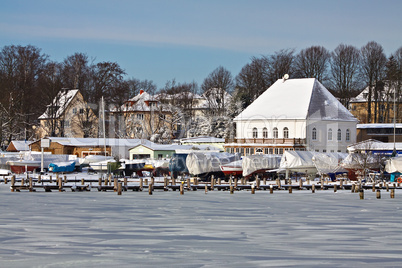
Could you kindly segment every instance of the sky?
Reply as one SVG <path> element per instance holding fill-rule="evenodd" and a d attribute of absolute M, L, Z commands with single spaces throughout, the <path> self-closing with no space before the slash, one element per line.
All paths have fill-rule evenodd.
<path fill-rule="evenodd" d="M 96 62 L 108 61 L 117 63 L 126 71 L 126 78 L 146 79 L 154 81 L 158 88 L 162 88 L 168 80 L 174 79 L 180 83 L 196 81 L 200 86 L 207 76 L 219 66 L 223 66 L 235 77 L 244 65 L 250 62 L 252 57 L 272 54 L 282 49 L 293 49 L 297 52 L 313 45 L 323 46 L 331 51 L 341 43 L 355 46 L 359 48 L 371 41 L 375 41 L 382 45 L 388 57 L 402 46 L 402 19 L 400 15 L 402 8 L 402 0 L 340 0 L 336 1 L 304 0 L 169 0 L 162 1 L 156 0 L 139 1 L 131 0 L 71 0 L 67 1 L 47 0 L 0 0 L 0 49 L 9 45 L 32 45 L 38 47 L 54 61 L 61 62 L 67 57 L 77 53 L 85 53 Z"/>

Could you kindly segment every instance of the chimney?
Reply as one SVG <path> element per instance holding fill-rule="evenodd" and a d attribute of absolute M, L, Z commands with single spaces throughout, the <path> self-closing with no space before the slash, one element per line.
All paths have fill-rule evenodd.
<path fill-rule="evenodd" d="M 140 94 L 141 96 L 144 92 L 144 90 L 140 90 Z"/>

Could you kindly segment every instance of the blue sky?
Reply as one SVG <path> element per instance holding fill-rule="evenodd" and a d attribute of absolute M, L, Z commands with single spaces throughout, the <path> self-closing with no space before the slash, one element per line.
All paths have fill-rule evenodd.
<path fill-rule="evenodd" d="M 126 77 L 153 80 L 160 89 L 169 80 L 174 79 L 178 82 L 196 82 L 200 85 L 206 76 L 220 65 L 227 68 L 235 77 L 252 56 L 270 55 L 281 49 L 294 48 L 297 52 L 312 45 L 321 45 L 330 50 L 343 43 L 360 47 L 373 40 L 381 44 L 388 56 L 402 46 L 402 19 L 400 15 L 402 8 L 402 1 L 398 0 L 373 1 L 369 0 L 326 1 L 312 0 L 287 1 L 253 0 L 208 0 L 198 1 L 170 0 L 162 1 L 150 0 L 138 1 L 70 0 L 66 1 L 48 0 L 0 0 L 0 47 L 7 45 L 33 45 L 42 49 L 43 53 L 48 54 L 52 60 L 60 62 L 65 58 L 77 52 L 85 53 L 90 57 L 95 58 L 95 62 L 106 61 L 116 62 L 128 73 Z"/>

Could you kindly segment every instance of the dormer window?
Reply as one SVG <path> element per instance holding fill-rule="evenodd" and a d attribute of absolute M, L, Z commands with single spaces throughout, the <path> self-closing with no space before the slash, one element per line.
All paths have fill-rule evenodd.
<path fill-rule="evenodd" d="M 137 120 L 144 120 L 144 114 L 140 113 L 135 116 L 137 116 Z"/>

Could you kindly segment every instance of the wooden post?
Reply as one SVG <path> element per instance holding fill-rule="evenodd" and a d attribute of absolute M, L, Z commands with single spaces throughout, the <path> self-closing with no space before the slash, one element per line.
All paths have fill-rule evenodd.
<path fill-rule="evenodd" d="M 372 192 L 375 192 L 376 190 L 375 184 L 373 182 L 372 188 Z"/>
<path fill-rule="evenodd" d="M 389 184 L 387 183 L 385 183 L 386 187 L 386 191 L 389 192 Z"/>
<path fill-rule="evenodd" d="M 379 199 L 381 198 L 381 192 L 379 188 L 376 193 L 376 198 Z"/>
<path fill-rule="evenodd" d="M 340 189 L 343 189 L 343 179 L 340 179 Z"/>
<path fill-rule="evenodd" d="M 364 190 L 362 189 L 361 188 L 359 193 L 360 199 L 364 199 Z"/>
<path fill-rule="evenodd" d="M 128 180 L 125 176 L 124 178 L 124 186 L 127 187 L 128 185 Z"/>
<path fill-rule="evenodd" d="M 299 190 L 302 190 L 303 186 L 303 182 L 302 178 L 300 178 L 299 183 Z"/>
<path fill-rule="evenodd" d="M 312 184 L 311 191 L 312 189 L 312 193 L 315 193 L 315 184 Z"/>
<path fill-rule="evenodd" d="M 152 186 L 150 185 L 149 184 L 148 189 L 149 195 L 152 195 L 153 194 L 152 190 Z"/>
<path fill-rule="evenodd" d="M 180 185 L 180 195 L 183 195 L 184 193 L 184 181 L 182 181 Z"/>
<path fill-rule="evenodd" d="M 187 188 L 190 189 L 191 183 L 190 184 L 190 180 L 188 177 L 187 182 Z"/>
<path fill-rule="evenodd" d="M 64 183 L 67 183 L 67 177 L 68 176 L 64 175 Z"/>
<path fill-rule="evenodd" d="M 255 185 L 258 190 L 260 187 L 260 179 L 258 175 L 256 177 L 256 184 Z"/>
<path fill-rule="evenodd" d="M 33 186 L 32 177 L 29 177 L 29 191 L 32 192 L 33 190 Z"/>
<path fill-rule="evenodd" d="M 143 187 L 143 178 L 140 178 L 139 183 L 140 189 L 144 188 Z"/>
<path fill-rule="evenodd" d="M 337 192 L 337 184 L 334 184 L 334 192 Z"/>
<path fill-rule="evenodd" d="M 230 194 L 233 194 L 234 192 L 234 186 L 232 185 L 230 185 Z"/>
<path fill-rule="evenodd" d="M 117 178 L 114 178 L 113 180 L 114 184 L 113 187 L 114 185 L 113 189 L 115 193 L 116 192 L 118 191 L 117 187 L 118 189 L 118 182 Z"/>
<path fill-rule="evenodd" d="M 168 181 L 167 176 L 165 173 L 164 178 L 164 188 L 166 188 L 168 183 L 167 179 Z"/>
<path fill-rule="evenodd" d="M 290 195 L 292 193 L 292 189 L 291 185 L 288 185 L 288 190 Z"/>
<path fill-rule="evenodd" d="M 83 177 L 81 180 L 81 185 L 84 185 L 85 183 L 85 179 Z"/>
<path fill-rule="evenodd" d="M 15 180 L 15 176 L 14 174 L 11 178 L 11 186 L 10 189 L 11 187 L 11 192 L 14 192 Z"/>
<path fill-rule="evenodd" d="M 208 187 L 206 183 L 205 185 L 205 193 L 206 195 L 208 191 Z"/>
<path fill-rule="evenodd" d="M 7 177 L 4 177 L 4 184 L 7 184 L 8 182 L 8 181 Z"/>
<path fill-rule="evenodd" d="M 172 183 L 171 181 L 172 185 L 176 185 L 176 178 L 172 177 Z"/>
<path fill-rule="evenodd" d="M 273 194 L 273 185 L 271 183 L 270 188 L 270 194 Z"/>
<path fill-rule="evenodd" d="M 390 196 L 390 198 L 394 198 L 395 196 L 395 189 L 391 189 Z"/>
<path fill-rule="evenodd" d="M 211 191 L 215 190 L 214 189 L 215 182 L 214 175 L 212 175 L 211 178 Z"/>
<path fill-rule="evenodd" d="M 355 191 L 355 184 L 353 183 L 351 187 L 351 192 L 354 193 Z"/>
<path fill-rule="evenodd" d="M 153 176 L 151 176 L 151 185 L 154 185 L 155 180 Z"/>
<path fill-rule="evenodd" d="M 50 175 L 49 178 L 49 183 L 52 183 L 52 175 Z"/>
<path fill-rule="evenodd" d="M 263 184 L 266 185 L 266 178 L 264 176 L 263 180 Z"/>
<path fill-rule="evenodd" d="M 120 182 L 118 182 L 117 190 L 117 194 L 120 195 L 122 194 L 122 183 Z"/>
<path fill-rule="evenodd" d="M 112 182 L 112 174 L 109 174 L 108 178 L 108 182 L 110 186 Z"/>
<path fill-rule="evenodd" d="M 58 183 L 59 188 L 59 192 L 62 192 L 63 190 L 63 182 L 62 178 L 59 178 Z"/>
<path fill-rule="evenodd" d="M 251 186 L 251 194 L 255 194 L 255 190 L 256 186 L 254 182 Z"/>
<path fill-rule="evenodd" d="M 238 182 L 238 178 L 235 178 L 234 181 L 234 187 L 237 188 Z"/>
<path fill-rule="evenodd" d="M 41 175 L 39 175 L 38 178 L 38 182 L 40 185 L 41 181 Z"/>
<path fill-rule="evenodd" d="M 148 179 L 146 177 L 144 181 L 145 185 L 148 185 Z"/>
<path fill-rule="evenodd" d="M 221 178 L 219 176 L 218 181 L 218 185 L 221 185 Z"/>

